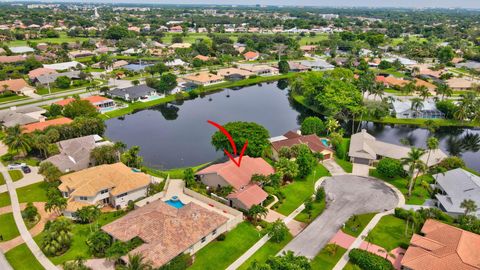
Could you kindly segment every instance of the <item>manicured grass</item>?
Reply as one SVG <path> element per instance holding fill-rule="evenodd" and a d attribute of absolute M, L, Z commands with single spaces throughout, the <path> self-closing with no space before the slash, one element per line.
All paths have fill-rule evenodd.
<path fill-rule="evenodd" d="M 262 237 L 262 234 L 255 229 L 254 226 L 246 222 L 238 224 L 236 228 L 226 234 L 226 237 L 224 241 L 213 241 L 196 253 L 195 258 L 196 258 L 194 264 L 188 269 L 195 270 L 210 270 L 225 269 Z"/>
<path fill-rule="evenodd" d="M 14 220 L 13 213 L 7 213 L 0 215 L 0 233 L 3 237 L 3 241 L 7 241 L 12 239 L 18 236 L 19 234 L 16 224 Z"/>
<path fill-rule="evenodd" d="M 324 211 L 325 207 L 325 200 L 324 200 L 320 202 L 314 202 L 313 205 L 313 209 L 310 215 L 304 210 L 295 217 L 295 220 L 306 223 L 310 223 L 312 221 L 317 217 Z"/>
<path fill-rule="evenodd" d="M 11 204 L 11 199 L 10 201 L 9 193 L 7 192 L 2 192 L 4 193 L 0 193 L 0 207 L 2 207 L 7 206 Z"/>
<path fill-rule="evenodd" d="M 111 222 L 123 216 L 123 213 L 110 212 L 108 213 L 104 213 L 99 217 L 98 221 L 92 224 L 74 224 L 72 228 L 72 243 L 70 249 L 62 255 L 48 258 L 56 265 L 62 264 L 67 261 L 73 260 L 79 257 L 87 259 L 92 257 L 86 244 L 86 240 L 88 236 L 91 232 L 91 228 L 93 228 L 97 223 L 99 227 Z M 34 237 L 34 239 L 40 247 L 41 245 L 42 239 L 44 232 Z"/>
<path fill-rule="evenodd" d="M 15 95 L 10 96 L 6 96 L 0 95 L 0 103 L 14 101 L 24 99 L 29 99 L 28 97 Z"/>
<path fill-rule="evenodd" d="M 0 185 L 2 185 L 6 183 L 5 180 L 5 179 L 2 172 L 1 174 L 0 172 Z"/>
<path fill-rule="evenodd" d="M 348 173 L 351 173 L 353 168 L 353 164 L 351 162 L 335 157 L 335 160 L 340 167 L 342 167 L 343 170 Z"/>
<path fill-rule="evenodd" d="M 308 198 L 313 195 L 314 191 L 314 185 L 317 180 L 321 177 L 330 175 L 327 169 L 322 165 L 318 164 L 314 169 L 312 173 L 303 180 L 297 179 L 291 183 L 280 188 L 286 197 L 282 202 L 277 203 L 274 207 L 276 208 L 275 211 L 287 216 L 297 208 Z"/>
<path fill-rule="evenodd" d="M 345 224 L 345 227 L 341 229 L 343 232 L 352 236 L 357 237 L 362 232 L 365 227 L 375 215 L 375 213 L 368 213 L 366 214 L 356 215 L 349 218 Z"/>
<path fill-rule="evenodd" d="M 434 179 L 429 175 L 423 175 L 418 177 L 415 184 L 414 188 L 412 192 L 412 196 L 408 197 L 408 183 L 409 179 L 407 178 L 398 177 L 398 176 L 391 179 L 385 177 L 379 174 L 375 169 L 371 169 L 368 175 L 378 178 L 387 182 L 391 184 L 401 191 L 404 196 L 406 200 L 406 204 L 418 205 L 422 205 L 425 201 L 427 199 L 431 197 L 429 191 L 422 186 L 422 182 L 425 181 L 428 183 L 432 183 Z"/>
<path fill-rule="evenodd" d="M 355 265 L 350 262 L 348 262 L 343 269 L 344 270 L 361 270 L 361 268 L 356 265 Z"/>
<path fill-rule="evenodd" d="M 17 181 L 23 178 L 24 176 L 22 172 L 23 171 L 17 170 L 9 170 L 8 172 L 10 176 L 11 177 L 13 182 Z"/>
<path fill-rule="evenodd" d="M 43 202 L 47 201 L 46 190 L 45 188 L 46 184 L 45 182 L 40 182 L 38 183 L 37 183 L 20 188 L 17 189 L 18 198 L 20 203 L 33 202 Z"/>
<path fill-rule="evenodd" d="M 271 256 L 275 256 L 286 244 L 292 240 L 293 236 L 289 233 L 288 235 L 284 240 L 279 243 L 272 241 L 271 239 L 266 243 L 246 261 L 237 269 L 242 270 L 247 270 L 253 261 L 257 261 L 259 263 L 264 263 Z"/>
<path fill-rule="evenodd" d="M 59 37 L 57 38 L 49 38 L 33 39 L 29 40 L 29 41 L 37 43 L 51 43 L 60 44 L 66 42 L 75 42 L 77 41 L 81 42 L 86 40 L 89 38 L 77 37 L 68 37 L 66 33 L 65 32 L 61 32 Z M 26 46 L 27 44 L 27 40 L 16 40 L 7 42 L 6 43 L 7 46 Z"/>
<path fill-rule="evenodd" d="M 392 215 L 388 215 L 381 218 L 379 222 L 375 227 L 369 234 L 369 242 L 375 244 L 384 248 L 390 251 L 397 247 L 401 245 L 408 245 L 411 237 L 410 232 L 406 237 L 405 232 L 406 221 L 398 218 Z"/>
<path fill-rule="evenodd" d="M 202 168 L 206 167 L 209 163 L 206 163 L 191 167 L 179 168 L 168 170 L 159 170 L 145 167 L 147 173 L 158 177 L 164 177 L 166 178 L 168 174 L 170 178 L 171 179 L 183 179 L 184 175 L 184 171 L 189 168 L 193 169 L 194 172 L 198 171 L 201 167 Z"/>
<path fill-rule="evenodd" d="M 312 269 L 319 270 L 328 270 L 333 269 L 333 268 L 347 250 L 339 246 L 338 245 L 338 249 L 336 253 L 337 254 L 331 255 L 324 250 L 326 249 L 322 249 L 312 261 L 311 263 Z"/>
<path fill-rule="evenodd" d="M 314 36 L 307 35 L 304 37 L 302 37 L 300 41 L 299 40 L 300 45 L 305 45 L 319 42 L 328 39 L 328 34 L 317 34 Z"/>
<path fill-rule="evenodd" d="M 6 258 L 15 270 L 42 270 L 44 269 L 31 252 L 25 243 L 20 245 L 5 253 Z"/>

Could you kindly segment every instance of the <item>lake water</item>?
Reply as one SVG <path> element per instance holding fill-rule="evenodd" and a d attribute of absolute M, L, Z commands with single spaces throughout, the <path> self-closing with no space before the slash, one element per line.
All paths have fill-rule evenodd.
<path fill-rule="evenodd" d="M 156 168 L 164 169 L 199 165 L 222 157 L 224 153 L 215 151 L 210 142 L 212 135 L 217 129 L 208 124 L 207 119 L 222 124 L 233 121 L 249 121 L 258 123 L 268 129 L 271 136 L 279 136 L 292 129 L 298 129 L 299 124 L 304 117 L 311 114 L 289 100 L 287 90 L 282 90 L 274 83 L 256 85 L 237 90 L 227 90 L 179 103 L 171 103 L 158 106 L 106 121 L 107 127 L 106 136 L 115 141 L 122 141 L 130 147 L 134 145 L 140 145 L 145 165 Z M 408 138 L 412 145 L 423 146 L 429 134 L 427 130 L 413 127 L 381 125 L 369 123 L 362 123 L 363 127 L 380 140 L 398 144 L 402 138 Z M 435 135 L 441 140 L 441 149 L 446 150 L 451 148 L 452 139 L 460 138 L 467 133 L 480 134 L 479 130 L 456 128 L 442 128 Z M 480 152 L 467 151 L 463 150 L 462 155 L 469 167 L 480 171 Z M 280 88 L 284 88 L 285 84 L 279 83 Z"/>

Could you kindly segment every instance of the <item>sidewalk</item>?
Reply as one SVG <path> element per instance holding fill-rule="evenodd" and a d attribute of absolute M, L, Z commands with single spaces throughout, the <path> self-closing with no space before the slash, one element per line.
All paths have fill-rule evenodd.
<path fill-rule="evenodd" d="M 329 159 L 322 161 L 322 163 L 332 176 L 339 175 L 343 175 L 347 174 L 340 165 L 339 166 L 333 158 L 331 159 Z"/>
<path fill-rule="evenodd" d="M 13 182 L 13 186 L 17 189 L 23 187 L 36 183 L 44 181 L 43 180 L 43 176 L 39 175 L 38 172 L 38 167 L 34 167 L 30 166 L 31 170 L 31 173 L 27 174 L 23 174 L 24 176 L 23 178 L 15 182 Z M 8 190 L 6 184 L 0 186 L 0 193 L 6 192 Z"/>

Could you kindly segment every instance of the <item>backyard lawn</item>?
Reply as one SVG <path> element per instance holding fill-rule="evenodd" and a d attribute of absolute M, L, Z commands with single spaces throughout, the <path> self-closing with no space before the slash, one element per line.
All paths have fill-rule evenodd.
<path fill-rule="evenodd" d="M 3 238 L 3 241 L 7 241 L 12 239 L 18 236 L 19 232 L 16 225 L 14 220 L 13 213 L 6 213 L 0 215 L 0 234 Z"/>
<path fill-rule="evenodd" d="M 11 204 L 11 199 L 10 201 L 9 193 L 7 192 L 2 192 L 4 193 L 0 193 L 0 207 L 2 207 L 7 206 Z"/>
<path fill-rule="evenodd" d="M 24 176 L 22 172 L 23 171 L 17 170 L 9 170 L 8 172 L 10 176 L 11 177 L 13 182 L 17 181 L 23 178 Z"/>
<path fill-rule="evenodd" d="M 408 245 L 411 235 L 409 232 L 407 236 L 405 236 L 405 231 L 406 221 L 398 218 L 392 215 L 388 215 L 381 218 L 379 222 L 369 234 L 369 239 L 368 241 L 372 243 L 382 247 L 390 251 L 396 247 Z"/>
<path fill-rule="evenodd" d="M 236 228 L 226 234 L 225 240 L 221 241 L 213 241 L 199 251 L 195 255 L 195 263 L 188 269 L 195 270 L 210 270 L 225 269 L 238 258 L 256 242 L 262 237 L 262 234 L 255 229 L 254 226 L 246 222 L 238 224 Z"/>
<path fill-rule="evenodd" d="M 321 250 L 317 256 L 313 259 L 311 263 L 312 269 L 319 270 L 328 270 L 333 269 L 333 268 L 347 250 L 339 246 L 337 251 L 336 254 L 332 255 L 329 254 L 325 249 Z"/>
<path fill-rule="evenodd" d="M 319 164 L 315 168 L 313 172 L 303 180 L 298 179 L 287 185 L 281 187 L 281 191 L 285 194 L 286 198 L 279 204 L 274 206 L 276 211 L 282 214 L 287 216 L 297 208 L 309 197 L 313 195 L 314 191 L 314 185 L 317 180 L 321 177 L 330 175 L 327 169 L 323 165 Z"/>
<path fill-rule="evenodd" d="M 342 229 L 343 232 L 352 236 L 357 237 L 363 230 L 370 221 L 375 215 L 375 213 L 366 213 L 368 214 L 355 215 L 349 218 Z"/>
<path fill-rule="evenodd" d="M 275 256 L 286 244 L 292 240 L 293 236 L 289 233 L 288 235 L 284 240 L 279 243 L 273 242 L 275 241 L 270 240 L 265 244 L 256 252 L 244 263 L 237 269 L 241 270 L 247 270 L 251 263 L 256 260 L 259 263 L 264 263 L 271 256 Z"/>
<path fill-rule="evenodd" d="M 20 203 L 33 202 L 43 202 L 47 201 L 46 190 L 45 188 L 46 184 L 44 181 L 37 183 L 33 184 L 20 188 L 17 189 L 18 198 Z"/>
<path fill-rule="evenodd" d="M 429 175 L 423 175 L 419 177 L 416 181 L 416 183 L 412 192 L 412 196 L 410 197 L 407 196 L 408 192 L 408 188 L 407 185 L 409 180 L 406 178 L 398 177 L 398 176 L 391 179 L 383 176 L 378 173 L 375 169 L 370 169 L 369 175 L 385 181 L 391 184 L 401 191 L 404 196 L 406 200 L 406 204 L 418 205 L 422 205 L 425 201 L 425 200 L 430 198 L 431 196 L 428 190 L 423 186 L 422 187 L 422 182 L 425 181 L 428 183 L 432 183 L 434 179 Z"/>
<path fill-rule="evenodd" d="M 20 245 L 5 253 L 5 256 L 9 262 L 12 267 L 16 270 L 42 270 L 44 269 L 31 252 L 25 243 Z"/>

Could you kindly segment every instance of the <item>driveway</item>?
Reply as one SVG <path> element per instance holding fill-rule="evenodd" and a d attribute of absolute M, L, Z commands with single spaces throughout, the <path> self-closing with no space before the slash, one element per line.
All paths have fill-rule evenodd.
<path fill-rule="evenodd" d="M 324 212 L 290 242 L 282 251 L 290 250 L 296 254 L 305 256 L 308 258 L 313 259 L 352 215 L 375 212 L 381 212 L 395 208 L 398 203 L 398 198 L 394 191 L 380 181 L 365 177 L 350 175 L 337 175 L 327 179 L 321 184 L 324 186 L 327 196 L 327 207 Z"/>
<path fill-rule="evenodd" d="M 370 166 L 363 164 L 353 163 L 352 174 L 357 175 L 364 176 L 368 176 L 369 174 L 369 172 Z"/>
<path fill-rule="evenodd" d="M 345 175 L 346 173 L 340 165 L 333 159 L 327 159 L 326 161 L 325 159 L 322 163 L 325 167 L 330 173 L 330 174 L 334 176 L 337 175 Z"/>

